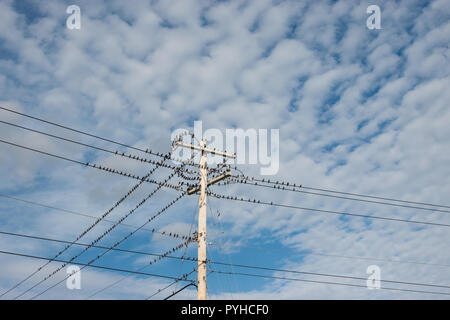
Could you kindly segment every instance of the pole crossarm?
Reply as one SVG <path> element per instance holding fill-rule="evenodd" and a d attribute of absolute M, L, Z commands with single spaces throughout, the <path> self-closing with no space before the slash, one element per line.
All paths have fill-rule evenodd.
<path fill-rule="evenodd" d="M 181 141 L 176 141 L 176 145 L 179 146 L 201 151 L 207 153 L 218 155 L 235 159 L 236 158 L 236 154 L 232 154 L 221 151 L 214 149 L 210 149 L 205 147 L 199 146 L 194 145 L 185 143 Z"/>
<path fill-rule="evenodd" d="M 231 176 L 231 173 L 228 169 L 227 172 L 219 176 L 218 176 L 207 182 L 207 187 L 216 183 Z M 190 195 L 197 193 L 200 189 L 201 188 L 200 186 L 196 186 L 196 187 L 189 188 L 187 191 L 187 194 Z"/>

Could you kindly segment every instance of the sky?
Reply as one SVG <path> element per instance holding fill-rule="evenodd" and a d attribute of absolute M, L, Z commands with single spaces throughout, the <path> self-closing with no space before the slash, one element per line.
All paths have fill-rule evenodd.
<path fill-rule="evenodd" d="M 23 1 L 0 0 L 0 106 L 12 109 L 141 148 L 169 153 L 172 133 L 176 128 L 190 128 L 200 119 L 204 129 L 279 129 L 279 171 L 271 179 L 336 190 L 450 206 L 450 110 L 447 105 L 450 100 L 450 2 L 444 0 L 424 1 L 208 1 L 204 0 L 168 1 Z M 378 265 L 381 271 L 381 286 L 450 293 L 449 289 L 385 283 L 382 279 L 450 286 L 449 228 L 335 215 L 208 198 L 208 256 L 212 261 L 367 278 L 367 266 Z M 134 186 L 137 181 L 0 143 L 0 231 L 72 241 L 93 222 L 93 218 L 42 207 L 4 197 L 8 196 L 99 217 Z M 254 277 L 208 273 L 208 299 L 449 299 L 444 295 L 342 286 Z M 213 192 L 311 208 L 450 224 L 449 213 L 388 206 L 234 184 L 212 187 Z M 88 268 L 81 270 L 81 290 L 70 290 L 62 283 L 41 295 L 38 299 L 84 299 L 119 280 L 117 284 L 95 295 L 92 299 L 144 299 L 172 282 L 165 279 Z M 118 247 L 162 254 L 181 242 L 148 230 L 184 233 L 195 230 L 199 196 L 186 196 Z M 143 176 L 152 166 L 58 140 L 0 123 L 0 139 L 86 162 L 93 162 Z M 36 270 L 44 261 L 0 253 L 0 294 Z M 0 250 L 51 257 L 63 248 L 62 244 L 1 234 Z M 109 149 L 132 152 L 120 147 L 0 110 L 2 120 Z M 164 187 L 123 222 L 137 227 L 180 194 Z M 148 264 L 149 256 L 111 251 L 95 263 L 135 271 Z M 211 265 L 208 270 L 255 273 L 272 276 L 365 285 L 365 280 L 340 279 Z M 193 262 L 164 259 L 146 268 L 146 272 L 176 277 L 195 268 Z M 107 217 L 117 221 L 156 187 L 145 183 Z M 2 299 L 12 299 L 44 278 L 62 263 L 53 262 Z M 381 29 L 367 29 L 367 6 L 376 4 L 381 9 Z M 81 10 L 81 29 L 67 29 L 67 6 L 76 4 Z M 133 229 L 120 225 L 97 244 L 109 247 Z M 26 300 L 65 278 L 65 269 L 21 297 Z M 79 241 L 89 243 L 112 225 L 103 221 Z M 246 175 L 260 177 L 260 165 L 241 165 Z M 82 263 L 104 251 L 93 248 L 75 260 Z M 196 299 L 196 290 L 190 287 L 173 298 Z M 195 243 L 173 254 L 196 256 Z M 151 298 L 160 300 L 184 284 L 179 283 Z M 60 257 L 68 260 L 83 249 L 75 245 Z M 152 177 L 163 180 L 171 171 L 161 167 Z"/>

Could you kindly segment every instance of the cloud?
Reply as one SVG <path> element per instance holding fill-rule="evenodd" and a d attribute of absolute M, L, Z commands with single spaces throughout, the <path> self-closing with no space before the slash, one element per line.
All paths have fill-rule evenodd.
<path fill-rule="evenodd" d="M 62 3 L 40 3 L 26 8 L 8 0 L 0 3 L 0 105 L 136 146 L 169 152 L 170 134 L 175 128 L 192 127 L 194 120 L 202 120 L 205 128 L 280 128 L 280 171 L 276 179 L 312 186 L 426 202 L 447 204 L 449 190 L 449 128 L 449 30 L 450 7 L 446 1 L 435 0 L 425 5 L 420 1 L 381 2 L 382 30 L 368 30 L 365 25 L 368 2 L 228 1 L 147 2 L 135 0 L 130 6 L 120 1 L 80 1 L 82 24 L 81 30 L 65 29 L 66 9 Z M 212 210 L 208 217 L 210 237 L 218 244 L 210 250 L 229 254 L 236 263 L 263 263 L 282 268 L 365 277 L 368 264 L 380 264 L 383 279 L 448 284 L 449 267 L 383 261 L 401 260 L 449 264 L 446 229 L 313 213 L 209 199 Z M 0 193 L 100 216 L 133 186 L 135 181 L 2 144 Z M 212 275 L 210 297 L 311 299 L 440 298 L 433 295 L 276 280 L 239 279 L 239 286 L 220 289 L 220 275 Z M 238 185 L 213 188 L 218 192 L 315 208 L 444 223 L 450 223 L 447 213 L 419 211 Z M 2 231 L 12 231 L 72 240 L 91 223 L 89 219 L 1 199 Z M 0 124 L 2 139 L 82 161 L 92 162 L 141 175 L 149 171 L 151 166 Z M 142 299 L 171 281 L 131 276 L 97 297 Z M 153 228 L 183 233 L 191 224 L 196 198 L 186 198 L 151 224 Z M 86 290 L 77 293 L 58 286 L 47 298 L 82 298 L 121 278 L 119 274 L 86 269 Z M 121 147 L 0 111 L 0 119 L 120 152 Z M 39 266 L 40 262 L 1 255 L 0 285 L 4 290 Z M 175 197 L 176 192 L 163 189 L 124 222 L 139 226 Z M 0 248 L 54 256 L 59 246 L 1 236 Z M 177 243 L 141 231 L 122 245 L 160 253 Z M 117 221 L 156 187 L 146 183 L 108 217 Z M 127 256 L 110 254 L 98 262 L 128 268 L 140 268 L 148 259 L 135 255 Z M 174 275 L 191 270 L 192 265 L 165 261 L 148 268 L 149 272 Z M 120 226 L 101 241 L 100 245 L 112 245 L 130 230 Z M 252 247 L 273 246 L 295 254 L 264 252 L 265 260 Z M 111 225 L 103 223 L 86 236 L 85 242 L 92 240 Z M 170 170 L 158 169 L 152 177 L 160 179 L 168 176 Z M 241 166 L 248 175 L 257 175 L 259 167 Z M 196 298 L 192 289 L 179 297 Z M 73 247 L 67 257 L 82 250 Z"/>

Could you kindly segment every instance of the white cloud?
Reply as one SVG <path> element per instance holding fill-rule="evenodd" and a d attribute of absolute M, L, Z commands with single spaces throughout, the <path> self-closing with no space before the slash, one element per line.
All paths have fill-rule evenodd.
<path fill-rule="evenodd" d="M 62 4 L 42 3 L 38 8 L 44 16 L 27 25 L 24 12 L 16 12 L 11 2 L 0 2 L 0 81 L 1 105 L 131 144 L 168 152 L 170 133 L 175 128 L 191 126 L 194 119 L 203 120 L 204 128 L 280 128 L 280 170 L 278 178 L 314 186 L 428 202 L 447 203 L 449 190 L 449 83 L 449 7 L 447 1 L 435 1 L 424 7 L 420 1 L 382 2 L 382 30 L 368 30 L 365 24 L 367 3 L 350 1 L 299 3 L 295 1 L 236 1 L 213 3 L 206 1 L 156 2 L 151 5 L 135 0 L 131 6 L 119 1 L 81 1 L 82 29 L 75 31 L 65 29 L 65 9 Z M 211 226 L 211 237 L 218 237 L 232 256 L 250 252 L 232 246 L 277 240 L 284 246 L 300 250 L 342 255 L 401 259 L 450 264 L 447 252 L 448 233 L 445 228 L 429 227 L 420 228 L 395 222 L 367 222 L 357 218 L 346 220 L 333 216 L 214 200 L 210 202 L 220 210 L 225 233 L 217 226 Z M 1 145 L 1 192 L 100 216 L 135 183 L 129 180 L 8 146 Z M 449 223 L 448 215 L 336 200 L 306 195 L 231 185 L 217 190 L 282 203 L 294 203 L 302 206 Z M 9 200 L 2 207 L 2 229 L 71 240 L 91 221 L 20 205 Z M 239 298 L 433 298 L 437 296 L 280 281 L 269 281 L 255 290 L 246 288 L 232 294 Z M 139 174 L 149 171 L 150 166 L 85 150 L 77 146 L 2 125 L 0 131 L 3 139 L 77 159 L 87 160 Z M 302 260 L 285 254 L 277 266 L 291 269 L 364 276 L 369 261 L 306 254 Z M 382 262 L 382 278 L 448 284 L 449 268 Z M 131 277 L 103 294 L 109 298 L 142 298 L 166 282 Z M 190 197 L 156 221 L 154 226 L 182 232 L 191 224 L 192 208 L 198 200 Z M 38 266 L 40 262 L 1 256 L 2 265 L 1 287 L 6 288 Z M 0 111 L 2 119 L 116 150 L 116 146 L 47 126 Z M 140 225 L 173 197 L 174 192 L 162 192 L 124 222 Z M 1 236 L 1 248 L 53 255 L 56 247 Z M 97 271 L 87 271 L 88 290 L 93 291 L 118 279 L 118 275 Z M 149 234 L 140 234 L 127 246 L 159 251 L 167 249 L 163 241 L 150 241 Z M 110 216 L 117 220 L 155 187 L 147 184 Z M 117 263 L 125 267 L 139 267 L 146 259 L 134 256 L 127 264 L 123 258 L 108 258 L 105 263 Z M 84 298 L 87 292 L 69 293 L 62 287 L 46 297 Z M 126 229 L 120 228 L 100 244 L 115 243 Z M 179 271 L 176 266 L 165 264 L 154 272 Z M 103 224 L 85 240 L 93 238 L 109 225 Z M 167 169 L 154 173 L 158 179 L 168 175 Z M 230 292 L 219 292 L 212 297 L 227 298 Z M 256 173 L 257 167 L 243 167 L 248 174 Z M 193 298 L 192 290 L 179 297 Z"/>

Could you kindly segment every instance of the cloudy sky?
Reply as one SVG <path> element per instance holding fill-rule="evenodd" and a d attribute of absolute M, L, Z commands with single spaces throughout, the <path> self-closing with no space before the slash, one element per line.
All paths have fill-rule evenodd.
<path fill-rule="evenodd" d="M 280 171 L 270 179 L 288 181 L 307 186 L 450 206 L 450 110 L 447 103 L 450 99 L 450 2 L 443 0 L 427 1 L 181 1 L 22 1 L 0 0 L 0 106 L 12 109 L 138 147 L 168 153 L 171 133 L 178 128 L 192 128 L 195 120 L 201 120 L 204 128 L 280 129 Z M 215 261 L 367 278 L 366 267 L 377 264 L 381 270 L 382 287 L 450 293 L 450 289 L 386 283 L 382 279 L 450 286 L 450 228 L 349 217 L 215 199 L 208 199 L 208 257 Z M 0 143 L 0 231 L 72 241 L 95 219 L 16 200 L 22 199 L 96 217 L 100 216 L 133 187 L 137 181 Z M 208 275 L 208 298 L 235 299 L 448 299 L 448 295 L 383 290 L 213 273 Z M 444 224 L 450 224 L 450 213 L 372 204 L 234 184 L 212 188 L 216 192 L 305 207 Z M 118 280 L 122 281 L 92 297 L 112 299 L 144 299 L 172 281 L 88 268 L 81 270 L 82 290 L 70 290 L 62 283 L 38 297 L 46 299 L 84 299 Z M 153 167 L 0 123 L 0 139 L 82 161 L 88 161 L 141 175 Z M 145 228 L 187 234 L 196 227 L 197 196 L 184 197 Z M 0 295 L 33 272 L 45 262 L 0 253 Z M 46 241 L 0 234 L 0 250 L 52 258 L 65 245 Z M 1 120 L 114 150 L 130 150 L 0 110 Z M 142 229 L 118 247 L 161 254 L 181 241 Z M 137 227 L 180 194 L 176 191 L 164 188 L 123 222 Z M 134 270 L 142 269 L 151 258 L 136 254 L 109 252 L 95 264 Z M 320 281 L 338 282 L 365 286 L 366 281 L 244 269 L 213 265 L 211 269 Z M 193 262 L 164 259 L 143 271 L 175 277 L 194 268 Z M 145 183 L 107 217 L 117 221 L 156 187 Z M 24 292 L 62 264 L 54 262 L 2 298 L 11 299 Z M 81 8 L 81 29 L 66 28 L 67 6 L 75 4 Z M 367 29 L 367 6 L 375 4 L 381 8 L 381 29 Z M 30 298 L 66 277 L 65 269 L 20 297 Z M 120 225 L 97 244 L 109 247 L 133 229 Z M 79 242 L 88 243 L 112 225 L 102 221 Z M 93 248 L 75 260 L 82 263 L 104 251 Z M 259 165 L 240 166 L 247 175 L 259 176 Z M 75 245 L 60 257 L 68 260 L 83 249 Z M 195 300 L 196 291 L 188 288 L 176 297 Z M 152 175 L 156 179 L 165 179 L 171 171 L 161 168 Z M 184 284 L 179 283 L 152 298 L 163 298 Z M 196 256 L 195 243 L 185 252 L 189 256 Z"/>

